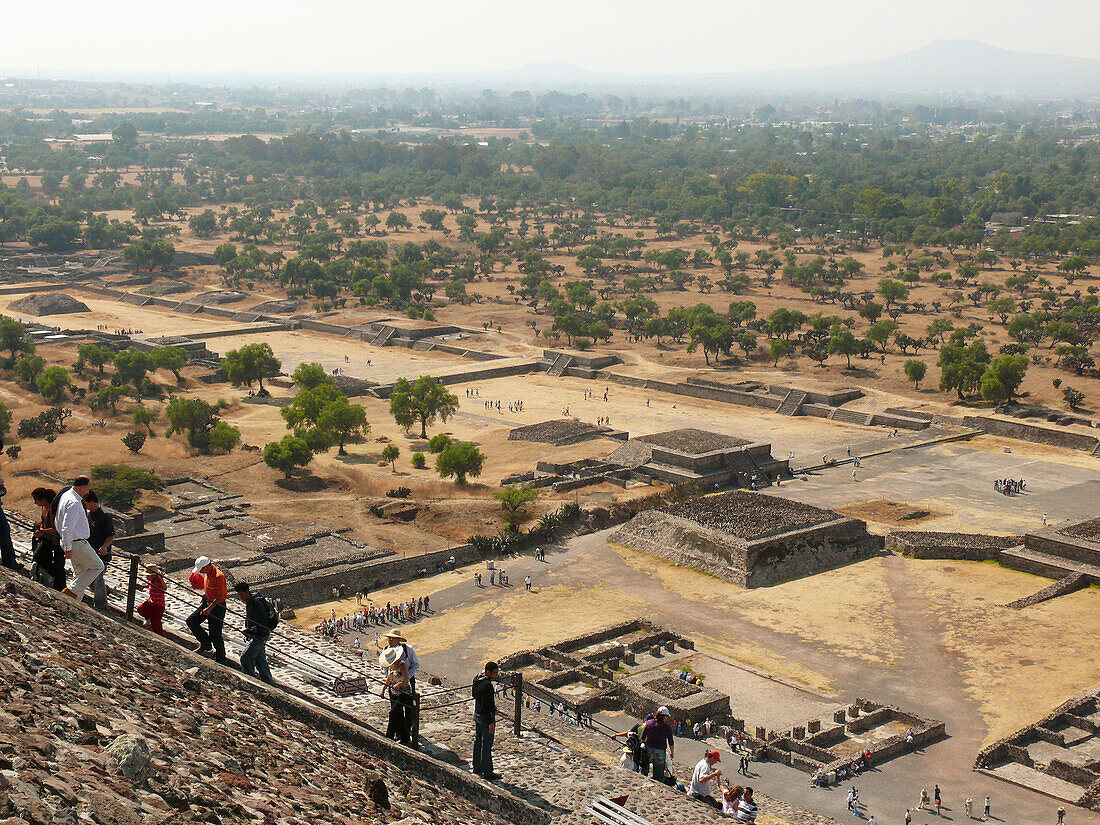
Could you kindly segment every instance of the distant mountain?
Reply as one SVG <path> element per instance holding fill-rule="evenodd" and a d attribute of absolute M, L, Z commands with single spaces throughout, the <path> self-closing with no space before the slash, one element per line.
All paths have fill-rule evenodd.
<path fill-rule="evenodd" d="M 706 74 L 625 75 L 594 72 L 568 63 L 529 64 L 513 72 L 423 76 L 417 79 L 428 85 L 463 86 L 482 85 L 487 87 L 576 90 L 704 92 L 846 95 L 908 95 L 965 98 L 1000 96 L 1019 98 L 1100 98 L 1100 60 L 1012 51 L 973 40 L 940 40 L 910 52 L 879 60 L 798 69 Z"/>
<path fill-rule="evenodd" d="M 790 90 L 847 93 L 862 92 L 974 96 L 1001 95 L 1013 97 L 1100 97 L 1100 60 L 1012 51 L 971 40 L 940 40 L 919 49 L 890 58 L 811 69 L 793 70 L 728 77 L 738 85 L 751 78 L 770 88 L 782 87 Z"/>
<path fill-rule="evenodd" d="M 826 97 L 860 95 L 886 97 L 894 95 L 962 99 L 996 97 L 1053 99 L 1100 99 L 1100 60 L 1012 51 L 973 40 L 940 40 L 910 52 L 884 59 L 799 69 L 702 74 L 631 75 L 594 72 L 570 63 L 533 63 L 516 70 L 452 73 L 367 74 L 363 73 L 291 74 L 173 75 L 191 82 L 239 85 L 284 85 L 299 87 L 385 86 L 478 91 L 485 89 L 546 91 L 683 94 L 813 95 Z M 93 75 L 84 78 L 139 80 L 138 75 Z"/>

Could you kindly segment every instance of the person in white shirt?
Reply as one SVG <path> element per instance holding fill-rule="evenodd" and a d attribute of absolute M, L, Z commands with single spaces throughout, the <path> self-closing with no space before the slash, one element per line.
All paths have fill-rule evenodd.
<path fill-rule="evenodd" d="M 104 570 L 104 561 L 92 548 L 89 542 L 90 528 L 84 504 L 84 497 L 92 490 L 89 477 L 81 476 L 74 479 L 72 486 L 59 495 L 55 517 L 55 526 L 58 532 L 65 558 L 70 560 L 74 574 L 73 579 L 63 593 L 78 600 L 82 599 L 86 590 Z"/>
<path fill-rule="evenodd" d="M 693 772 L 689 789 L 689 795 L 693 798 L 703 802 L 719 810 L 723 806 L 712 796 L 710 782 L 721 776 L 721 772 L 713 767 L 721 760 L 718 750 L 709 750 L 696 765 Z"/>

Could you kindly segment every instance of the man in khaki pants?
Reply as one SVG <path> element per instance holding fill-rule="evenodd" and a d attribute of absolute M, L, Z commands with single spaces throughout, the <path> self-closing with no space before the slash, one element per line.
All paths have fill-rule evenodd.
<path fill-rule="evenodd" d="M 74 574 L 73 579 L 63 593 L 78 600 L 82 599 L 86 590 L 104 570 L 104 562 L 89 544 L 90 528 L 84 504 L 84 498 L 91 490 L 90 479 L 84 475 L 74 479 L 72 486 L 60 493 L 57 499 L 55 518 L 55 526 L 59 534 L 65 558 L 70 560 Z"/>

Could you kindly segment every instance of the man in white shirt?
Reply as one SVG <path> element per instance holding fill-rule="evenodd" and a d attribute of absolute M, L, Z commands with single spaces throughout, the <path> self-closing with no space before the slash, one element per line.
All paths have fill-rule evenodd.
<path fill-rule="evenodd" d="M 703 802 L 719 810 L 723 806 L 712 796 L 710 782 L 721 776 L 721 772 L 713 767 L 721 759 L 718 750 L 709 750 L 697 764 L 694 769 L 688 794 L 693 798 Z"/>
<path fill-rule="evenodd" d="M 63 593 L 78 600 L 82 599 L 86 590 L 104 570 L 104 561 L 92 548 L 89 542 L 90 527 L 83 499 L 92 489 L 89 477 L 81 476 L 74 479 L 72 486 L 60 494 L 57 500 L 55 523 L 66 559 L 70 560 L 74 574 L 73 579 Z"/>

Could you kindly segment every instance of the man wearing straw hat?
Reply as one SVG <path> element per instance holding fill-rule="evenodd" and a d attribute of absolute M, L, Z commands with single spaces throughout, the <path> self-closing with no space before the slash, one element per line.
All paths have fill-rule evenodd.
<path fill-rule="evenodd" d="M 387 677 L 379 695 L 385 697 L 388 690 L 391 705 L 386 736 L 407 746 L 412 746 L 410 725 L 411 719 L 412 692 L 409 680 L 404 649 L 400 646 L 387 647 L 380 653 L 379 664 L 387 670 Z"/>
<path fill-rule="evenodd" d="M 400 649 L 402 653 L 402 659 L 407 670 L 409 685 L 409 705 L 407 712 L 411 742 L 410 747 L 418 750 L 419 736 L 419 696 L 416 691 L 416 677 L 420 664 L 416 653 L 414 649 L 400 632 L 392 630 L 382 635 L 386 645 L 385 649 Z"/>

